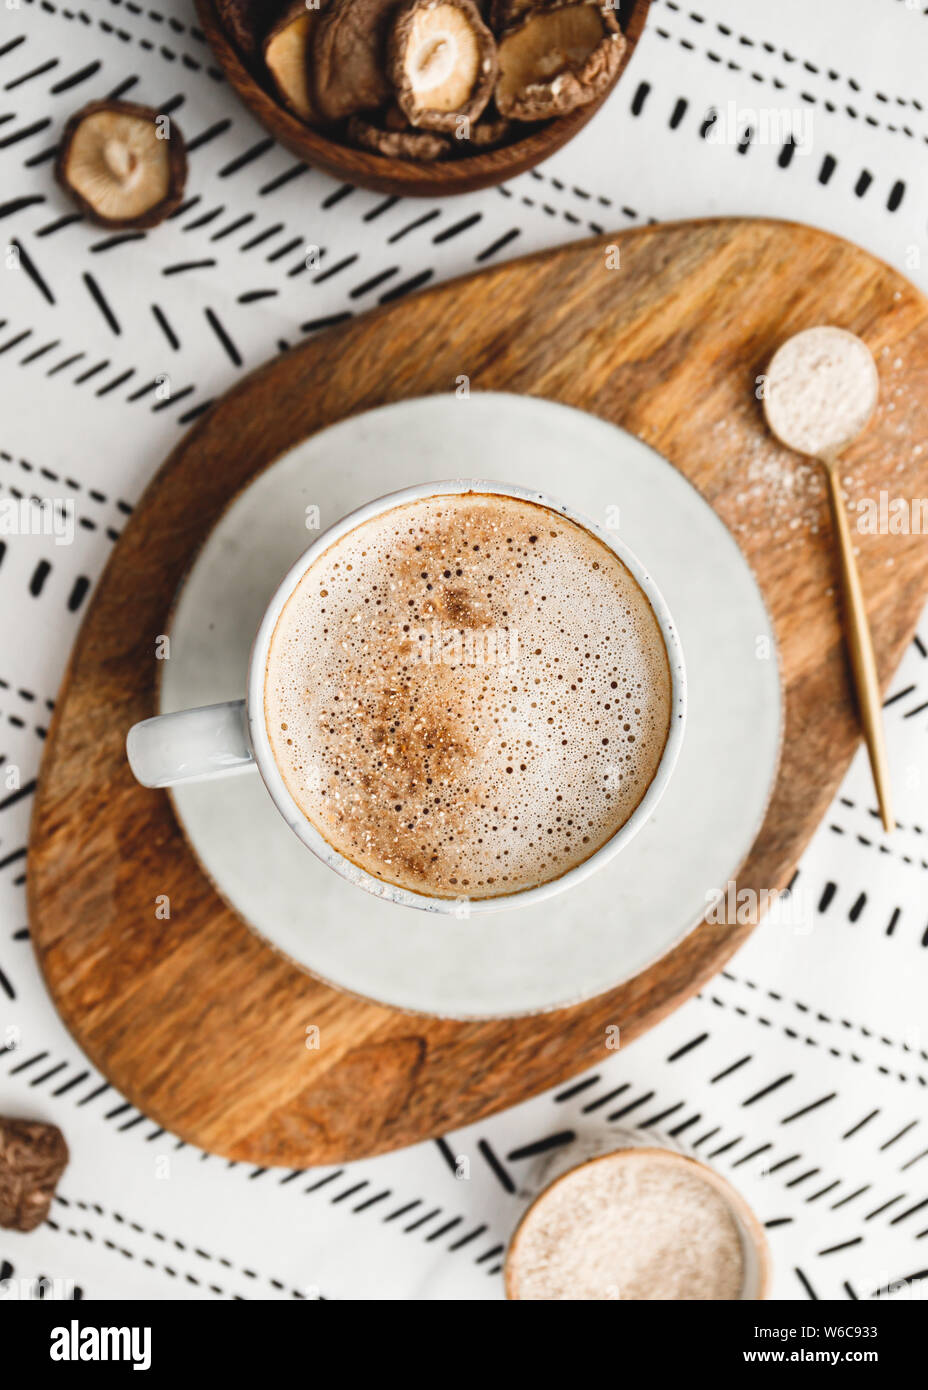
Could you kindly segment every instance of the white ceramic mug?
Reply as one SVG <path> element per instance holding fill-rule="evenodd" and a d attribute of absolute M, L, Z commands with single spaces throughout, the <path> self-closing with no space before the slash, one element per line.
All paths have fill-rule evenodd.
<path fill-rule="evenodd" d="M 638 559 L 618 539 L 541 493 L 487 480 L 458 480 L 417 485 L 374 500 L 341 519 L 318 537 L 287 572 L 269 602 L 252 645 L 246 678 L 244 699 L 161 715 L 134 725 L 127 737 L 127 755 L 134 775 L 144 786 L 156 788 L 226 776 L 256 766 L 278 810 L 303 843 L 342 877 L 382 899 L 427 911 L 460 914 L 462 900 L 416 894 L 373 877 L 337 852 L 303 814 L 287 787 L 273 757 L 264 719 L 265 674 L 269 647 L 278 619 L 305 572 L 321 554 L 344 535 L 389 509 L 422 499 L 475 492 L 509 496 L 546 507 L 589 531 L 618 556 L 645 594 L 656 617 L 666 648 L 672 683 L 671 723 L 661 760 L 646 793 L 630 817 L 611 838 L 586 860 L 553 880 L 508 896 L 466 901 L 467 915 L 535 903 L 579 882 L 608 861 L 629 842 L 652 813 L 665 790 L 681 746 L 685 720 L 685 674 L 682 651 L 672 618 L 656 585 Z"/>

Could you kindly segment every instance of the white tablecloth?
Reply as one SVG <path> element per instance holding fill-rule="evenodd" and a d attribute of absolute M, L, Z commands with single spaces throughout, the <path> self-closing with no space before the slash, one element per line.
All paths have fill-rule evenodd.
<path fill-rule="evenodd" d="M 63 1128 L 73 1155 L 48 1224 L 27 1237 L 0 1229 L 0 1278 L 54 1278 L 88 1298 L 500 1298 L 499 1262 L 535 1148 L 554 1136 L 640 1124 L 678 1135 L 738 1183 L 769 1228 L 778 1298 L 865 1298 L 928 1265 L 928 1040 L 924 1032 L 928 955 L 928 747 L 928 625 L 895 675 L 886 714 L 899 832 L 882 836 L 865 761 L 859 757 L 802 861 L 796 886 L 812 905 L 813 931 L 763 924 L 718 979 L 671 1018 L 585 1076 L 470 1129 L 384 1158 L 299 1174 L 248 1169 L 182 1146 L 110 1089 L 65 1032 L 43 988 L 28 939 L 24 879 L 30 794 L 52 705 L 87 599 L 132 504 L 182 430 L 242 373 L 331 320 L 367 309 L 397 291 L 600 230 L 700 214 L 758 213 L 813 222 L 858 241 L 928 287 L 925 83 L 928 15 L 907 0 L 710 0 L 696 7 L 655 0 L 646 34 L 620 87 L 583 134 L 545 165 L 501 188 L 446 201 L 396 200 L 342 186 L 300 165 L 249 118 L 220 78 L 186 0 L 40 0 L 0 11 L 0 215 L 5 243 L 19 246 L 0 279 L 0 493 L 74 499 L 79 526 L 73 546 L 10 536 L 0 559 L 0 755 L 22 770 L 22 791 L 0 790 L 0 1050 L 0 1111 L 51 1119 Z M 144 236 L 110 235 L 80 219 L 52 179 L 53 152 L 65 118 L 83 102 L 114 91 L 174 113 L 191 147 L 187 206 L 166 225 Z M 785 152 L 764 122 L 771 109 L 789 110 L 812 146 Z M 702 136 L 710 107 L 728 122 L 723 141 Z M 320 269 L 302 270 L 307 245 L 324 249 Z M 173 395 L 159 402 L 152 383 L 166 372 Z M 453 1157 L 470 1157 L 468 1180 L 454 1177 Z M 919 1296 L 918 1281 L 890 1296 Z"/>

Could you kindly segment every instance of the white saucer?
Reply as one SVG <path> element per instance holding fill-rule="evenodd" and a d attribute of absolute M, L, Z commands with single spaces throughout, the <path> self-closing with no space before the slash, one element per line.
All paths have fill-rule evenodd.
<path fill-rule="evenodd" d="M 753 575 L 726 527 L 681 473 L 634 437 L 584 413 L 540 399 L 490 393 L 463 398 L 439 396 L 398 403 L 347 420 L 305 441 L 271 466 L 230 505 L 199 554 L 174 609 L 169 660 L 163 663 L 160 709 L 164 712 L 242 696 L 249 648 L 266 602 L 286 569 L 314 538 L 305 526 L 306 508 L 317 506 L 321 528 L 372 498 L 417 482 L 478 475 L 541 490 L 606 528 L 617 530 L 653 575 L 673 612 L 689 673 L 687 728 L 677 767 L 656 813 L 617 858 L 561 896 L 509 912 L 456 920 L 379 901 L 341 879 L 304 847 L 279 816 L 257 772 L 174 789 L 175 810 L 195 852 L 223 898 L 279 949 L 330 984 L 394 1007 L 458 1018 L 516 1015 L 573 1004 L 619 984 L 662 956 L 702 919 L 711 890 L 723 887 L 744 859 L 759 829 L 774 781 L 781 734 L 781 690 L 772 627 Z"/>

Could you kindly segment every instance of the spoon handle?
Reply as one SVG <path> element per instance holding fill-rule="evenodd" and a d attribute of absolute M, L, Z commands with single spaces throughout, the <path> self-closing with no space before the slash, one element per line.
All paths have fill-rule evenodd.
<path fill-rule="evenodd" d="M 896 829 L 891 804 L 889 778 L 884 737 L 880 688 L 868 619 L 840 480 L 835 464 L 826 462 L 825 468 L 835 532 L 838 538 L 846 616 L 846 633 L 861 720 L 868 751 L 883 826 L 888 833 Z"/>

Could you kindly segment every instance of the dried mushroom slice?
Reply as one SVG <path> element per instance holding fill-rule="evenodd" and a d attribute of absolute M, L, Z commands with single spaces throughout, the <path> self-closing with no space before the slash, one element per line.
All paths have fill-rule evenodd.
<path fill-rule="evenodd" d="M 66 125 L 58 153 L 55 173 L 59 182 L 92 220 L 111 227 L 148 228 L 160 223 L 181 203 L 188 170 L 184 138 L 174 121 L 152 109 L 124 101 L 93 102 L 76 113 Z"/>
<path fill-rule="evenodd" d="M 496 43 L 472 0 L 408 0 L 395 16 L 388 47 L 388 71 L 397 93 L 398 103 L 414 127 L 453 132 L 463 120 L 476 121 L 491 98 L 497 75 Z"/>
<path fill-rule="evenodd" d="M 285 105 L 302 120 L 314 125 L 319 119 L 311 88 L 309 67 L 311 42 L 321 14 L 322 2 L 318 0 L 316 7 L 307 6 L 306 0 L 294 0 L 268 34 L 263 47 L 264 61 L 275 88 Z"/>
<path fill-rule="evenodd" d="M 398 0 L 334 0 L 319 20 L 312 46 L 311 75 L 316 106 L 325 119 L 335 121 L 359 112 L 373 110 L 384 105 L 394 94 L 385 69 L 385 48 L 388 31 Z"/>
<path fill-rule="evenodd" d="M 616 75 L 626 44 L 612 10 L 590 3 L 532 10 L 519 26 L 506 34 L 499 43 L 499 77 L 496 88 L 496 102 L 501 113 L 516 120 L 535 121 L 561 116 L 591 102 L 607 90 Z"/>
<path fill-rule="evenodd" d="M 284 7 L 280 0 L 215 0 L 216 8 L 222 25 L 241 54 L 248 58 L 254 57 L 260 51 L 261 41 Z"/>
<path fill-rule="evenodd" d="M 404 129 L 390 129 L 377 125 L 361 116 L 352 116 L 348 122 L 347 131 L 349 139 L 360 147 L 391 158 L 407 158 L 430 163 L 445 157 L 451 152 L 451 143 L 447 137 L 435 132 L 414 129 L 404 123 Z"/>

